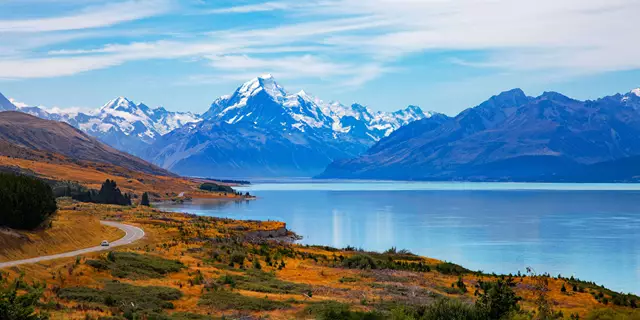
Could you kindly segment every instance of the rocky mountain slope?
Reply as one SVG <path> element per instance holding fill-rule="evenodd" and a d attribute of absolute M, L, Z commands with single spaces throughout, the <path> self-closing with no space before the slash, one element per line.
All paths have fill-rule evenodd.
<path fill-rule="evenodd" d="M 39 106 L 13 106 L 7 99 L 5 105 L 0 98 L 0 110 L 18 110 L 44 119 L 66 122 L 115 148 L 143 158 L 178 173 L 198 176 L 207 175 L 223 177 L 272 176 L 307 176 L 319 174 L 332 160 L 357 156 L 381 139 L 410 122 L 432 116 L 437 113 L 425 113 L 418 107 L 413 106 L 394 112 L 376 112 L 358 104 L 348 106 L 335 102 L 327 103 L 302 91 L 295 94 L 290 93 L 280 86 L 270 74 L 252 79 L 241 86 L 232 94 L 216 99 L 208 111 L 201 115 L 185 112 L 171 112 L 161 107 L 151 108 L 141 103 L 135 103 L 124 97 L 114 99 L 95 111 L 85 113 L 60 110 L 53 111 Z"/>
<path fill-rule="evenodd" d="M 378 143 L 358 158 L 334 161 L 320 177 L 327 178 L 406 179 L 431 180 L 489 180 L 559 181 L 585 180 L 587 172 L 591 172 L 590 166 L 602 162 L 608 162 L 640 155 L 640 90 L 606 97 L 593 101 L 579 101 L 554 92 L 546 92 L 538 97 L 528 97 L 518 88 L 493 97 L 478 106 L 465 110 L 457 116 L 438 123 L 428 122 L 418 122 L 400 129 Z"/>
<path fill-rule="evenodd" d="M 265 75 L 251 80 L 239 87 L 233 94 L 222 97 L 213 102 L 210 109 L 202 115 L 202 122 L 185 126 L 158 139 L 152 148 L 154 156 L 153 161 L 163 167 L 182 174 L 224 177 L 239 177 L 310 176 L 320 173 L 332 160 L 358 156 L 377 141 L 398 128 L 412 121 L 430 117 L 434 113 L 425 113 L 417 107 L 411 107 L 394 113 L 374 112 L 363 106 L 355 104 L 349 107 L 338 103 L 326 103 L 304 92 L 291 94 L 279 85 L 271 75 Z"/>

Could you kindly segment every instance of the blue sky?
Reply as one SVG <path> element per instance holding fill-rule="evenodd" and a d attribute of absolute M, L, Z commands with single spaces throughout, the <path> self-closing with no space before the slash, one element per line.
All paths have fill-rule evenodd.
<path fill-rule="evenodd" d="M 5 0 L 0 2 L 0 92 L 22 103 L 51 107 L 93 109 L 118 96 L 173 110 L 203 112 L 216 97 L 230 93 L 243 82 L 263 73 L 272 73 L 281 85 L 293 92 L 303 89 L 322 99 L 365 104 L 376 110 L 395 110 L 411 104 L 453 115 L 502 91 L 519 86 L 532 96 L 547 91 L 558 91 L 578 99 L 587 99 L 630 90 L 640 86 L 640 43 L 634 35 L 640 28 L 637 0 L 309 0 L 238 1 L 222 0 L 148 0 L 144 1 L 50 0 Z"/>

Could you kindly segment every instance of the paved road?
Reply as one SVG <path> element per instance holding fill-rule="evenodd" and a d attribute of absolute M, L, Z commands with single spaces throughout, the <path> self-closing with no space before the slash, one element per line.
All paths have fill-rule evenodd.
<path fill-rule="evenodd" d="M 101 221 L 101 224 L 118 228 L 125 231 L 126 235 L 122 238 L 110 243 L 109 247 L 97 246 L 93 247 L 59 254 L 44 256 L 21 260 L 5 262 L 0 262 L 0 269 L 25 264 L 37 263 L 38 262 L 76 256 L 88 253 L 106 250 L 119 246 L 130 244 L 144 237 L 145 233 L 141 228 L 125 224 L 109 221 Z"/>

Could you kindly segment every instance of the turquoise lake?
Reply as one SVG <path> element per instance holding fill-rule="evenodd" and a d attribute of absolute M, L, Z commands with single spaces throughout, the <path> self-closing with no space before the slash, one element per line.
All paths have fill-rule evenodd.
<path fill-rule="evenodd" d="M 501 273 L 516 273 L 530 266 L 538 273 L 559 274 L 596 282 L 615 290 L 640 294 L 640 184 L 551 184 L 517 183 L 416 183 L 394 182 L 349 182 L 299 183 L 264 183 L 238 189 L 257 195 L 257 200 L 236 202 L 204 200 L 180 205 L 162 204 L 157 206 L 162 209 L 210 216 L 243 219 L 285 221 L 288 228 L 303 236 L 301 243 L 325 245 L 343 248 L 349 245 L 375 251 L 383 251 L 393 246 L 409 250 L 418 254 L 458 263 L 470 269 Z"/>

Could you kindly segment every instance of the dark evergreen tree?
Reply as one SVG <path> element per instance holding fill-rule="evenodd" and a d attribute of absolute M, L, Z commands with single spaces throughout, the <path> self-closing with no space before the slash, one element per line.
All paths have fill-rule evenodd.
<path fill-rule="evenodd" d="M 11 228 L 24 229 L 33 229 L 37 227 L 57 210 L 57 205 L 51 187 L 46 183 L 38 179 L 26 176 L 0 173 L 0 226 L 6 226 Z"/>
<path fill-rule="evenodd" d="M 141 203 L 139 203 L 143 206 L 150 206 L 150 202 L 149 200 L 148 193 L 146 192 L 144 192 L 141 199 Z"/>

